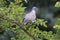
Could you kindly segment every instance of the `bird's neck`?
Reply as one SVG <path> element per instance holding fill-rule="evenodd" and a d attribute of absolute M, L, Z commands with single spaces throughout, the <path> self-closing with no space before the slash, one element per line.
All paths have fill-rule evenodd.
<path fill-rule="evenodd" d="M 34 10 L 30 11 L 34 14 L 36 14 L 36 11 Z"/>

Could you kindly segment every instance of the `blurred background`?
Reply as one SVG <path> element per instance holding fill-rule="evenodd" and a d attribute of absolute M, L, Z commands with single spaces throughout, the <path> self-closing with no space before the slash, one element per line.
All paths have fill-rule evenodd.
<path fill-rule="evenodd" d="M 9 19 L 13 19 L 17 20 L 21 25 L 22 21 L 22 16 L 24 13 L 24 9 L 27 7 L 22 7 L 23 5 L 22 0 L 0 0 L 0 18 L 1 16 L 2 14 L 3 16 L 2 15 L 3 19 L 1 17 L 0 20 L 0 40 L 33 40 L 32 37 L 31 37 L 21 29 L 18 28 L 20 27 L 16 24 L 11 22 L 12 21 L 7 21 Z M 47 32 L 45 31 L 40 31 L 38 27 L 36 26 L 40 24 L 45 26 L 46 28 L 46 24 L 45 23 L 47 22 L 43 20 L 45 19 L 38 19 L 34 21 L 36 22 L 32 23 L 29 23 L 23 27 L 25 29 L 33 36 L 37 39 L 35 40 L 60 40 L 60 18 L 59 18 L 54 26 L 54 28 L 57 28 L 58 30 L 56 34 L 52 34 L 52 31 Z M 55 7 L 59 7 L 60 9 L 60 2 L 56 2 Z M 5 20 L 6 18 L 7 20 Z M 37 0 L 37 1 L 38 1 L 39 0 Z M 26 0 L 26 2 L 27 2 L 27 1 Z M 8 17 L 8 18 L 7 19 L 7 17 Z"/>

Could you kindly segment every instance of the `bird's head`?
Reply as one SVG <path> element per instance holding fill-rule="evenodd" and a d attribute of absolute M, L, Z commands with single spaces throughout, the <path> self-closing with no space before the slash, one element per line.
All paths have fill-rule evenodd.
<path fill-rule="evenodd" d="M 33 9 L 37 14 L 39 10 L 39 8 L 38 7 L 32 7 L 32 11 Z"/>

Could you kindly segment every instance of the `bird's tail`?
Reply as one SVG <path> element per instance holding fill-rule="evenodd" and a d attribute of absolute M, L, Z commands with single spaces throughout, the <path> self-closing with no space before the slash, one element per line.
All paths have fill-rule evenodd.
<path fill-rule="evenodd" d="M 22 27 L 26 25 L 26 23 L 24 21 L 20 26 Z"/>

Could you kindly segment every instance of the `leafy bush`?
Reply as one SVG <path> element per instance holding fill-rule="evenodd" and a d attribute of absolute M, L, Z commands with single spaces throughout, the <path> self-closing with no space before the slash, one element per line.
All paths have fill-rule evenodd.
<path fill-rule="evenodd" d="M 60 19 L 59 18 L 55 26 L 54 26 L 54 28 L 58 28 L 58 31 L 57 34 L 52 34 L 51 30 L 50 32 L 46 32 L 46 31 L 40 31 L 36 25 L 39 25 L 40 24 L 44 26 L 47 27 L 47 25 L 45 25 L 45 24 L 47 21 L 44 21 L 44 19 L 37 19 L 37 20 L 35 20 L 35 22 L 32 23 L 32 22 L 27 24 L 27 25 L 25 25 L 24 27 L 22 27 L 23 29 L 19 28 L 19 24 L 21 24 L 22 23 L 22 16 L 24 14 L 24 10 L 26 7 L 22 7 L 23 3 L 19 5 L 16 5 L 21 2 L 21 0 L 16 0 L 15 3 L 10 1 L 9 7 L 6 7 L 5 2 L 4 0 L 0 0 L 0 34 L 3 35 L 3 36 L 8 38 L 9 37 L 10 38 L 11 37 L 11 40 L 33 40 L 35 38 L 36 40 L 60 40 L 60 30 L 59 29 L 60 29 L 59 25 L 60 26 L 60 23 L 59 22 L 60 22 Z M 26 34 L 24 30 L 28 31 L 30 34 L 27 34 L 27 33 Z M 60 7 L 57 2 L 56 7 L 58 6 Z M 19 24 L 16 23 L 14 22 L 18 21 Z M 8 40 L 8 39 L 4 39 L 4 40 Z M 1 34 L 2 32 L 3 34 Z M 13 21 L 16 20 L 16 21 Z M 13 19 L 11 20 L 11 19 Z M 23 30 L 23 29 L 25 29 Z M 30 34 L 32 34 L 30 35 Z M 8 35 L 6 36 L 6 35 Z M 31 35 L 33 35 L 31 36 Z M 1 37 L 0 38 L 1 38 Z"/>

